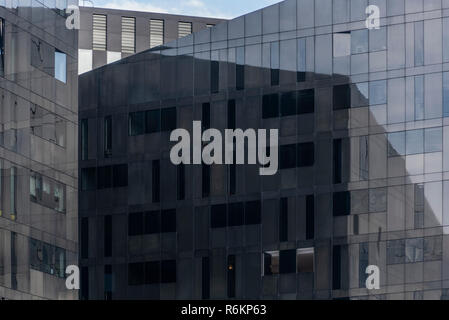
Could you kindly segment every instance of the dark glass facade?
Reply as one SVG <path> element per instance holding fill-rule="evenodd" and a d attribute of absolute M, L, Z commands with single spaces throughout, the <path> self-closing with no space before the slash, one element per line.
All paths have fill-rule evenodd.
<path fill-rule="evenodd" d="M 78 291 L 67 290 L 65 283 L 66 265 L 78 265 L 78 159 L 77 155 L 78 141 L 78 56 L 78 31 L 66 29 L 67 15 L 64 8 L 71 4 L 77 4 L 77 1 L 38 1 L 34 0 L 4 1 L 0 2 L 0 299 L 16 300 L 47 299 L 78 299 Z"/>
<path fill-rule="evenodd" d="M 449 190 L 449 2 L 428 0 L 369 1 L 380 8 L 381 24 L 379 29 L 368 30 L 365 25 L 367 0 L 287 0 L 93 71 L 80 77 L 80 120 L 81 128 L 80 197 L 79 201 L 81 233 L 82 299 L 347 299 L 443 299 L 448 297 L 449 253 L 449 203 L 446 196 Z M 260 176 L 257 165 L 173 165 L 170 160 L 170 132 L 177 127 L 192 130 L 192 121 L 202 121 L 203 129 L 279 129 L 279 172 L 272 176 Z M 371 264 L 380 268 L 380 289 L 371 291 L 365 287 L 366 269 Z"/>

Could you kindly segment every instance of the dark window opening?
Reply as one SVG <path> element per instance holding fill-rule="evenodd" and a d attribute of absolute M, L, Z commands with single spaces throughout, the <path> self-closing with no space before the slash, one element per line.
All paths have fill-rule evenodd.
<path fill-rule="evenodd" d="M 347 109 L 351 107 L 351 98 L 350 85 L 346 84 L 347 85 L 342 85 L 334 86 L 333 93 L 333 109 L 336 110 Z"/>
<path fill-rule="evenodd" d="M 161 215 L 160 211 L 152 211 L 144 213 L 144 223 L 143 221 L 144 229 L 144 234 L 149 234 L 147 235 L 153 234 L 157 234 L 161 232 Z"/>
<path fill-rule="evenodd" d="M 285 251 L 280 251 L 280 273 L 283 274 L 287 274 L 296 273 L 296 250 L 283 250 Z"/>
<path fill-rule="evenodd" d="M 111 257 L 112 255 L 112 235 L 113 231 L 112 222 L 112 217 L 113 216 L 109 215 L 104 217 L 104 256 L 107 257 Z"/>
<path fill-rule="evenodd" d="M 228 226 L 233 227 L 238 226 L 242 226 L 244 223 L 244 208 L 243 203 L 233 203 L 228 205 Z"/>
<path fill-rule="evenodd" d="M 210 193 L 210 166 L 205 164 L 203 164 L 202 167 L 202 197 L 205 198 L 209 197 Z"/>
<path fill-rule="evenodd" d="M 160 132 L 161 128 L 161 112 L 160 108 L 155 110 L 150 110 L 146 111 L 145 116 L 145 133 L 148 134 L 159 132 Z"/>
<path fill-rule="evenodd" d="M 298 160 L 297 166 L 300 167 L 309 167 L 314 165 L 315 157 L 315 149 L 314 144 L 315 143 L 312 142 L 308 143 L 304 143 L 298 144 L 297 155 L 297 162 Z"/>
<path fill-rule="evenodd" d="M 177 274 L 176 269 L 176 260 L 168 260 L 166 261 L 162 261 L 161 264 L 161 283 L 175 283 L 176 281 Z"/>
<path fill-rule="evenodd" d="M 333 198 L 333 213 L 334 217 L 341 216 L 345 216 L 350 215 L 351 207 L 350 191 L 346 191 L 344 192 L 340 192 L 334 193 Z"/>
<path fill-rule="evenodd" d="M 336 139 L 333 143 L 333 179 L 334 184 L 338 184 L 342 182 L 342 152 L 342 140 L 340 139 Z"/>
<path fill-rule="evenodd" d="M 297 115 L 295 114 L 297 113 L 296 106 L 297 102 L 296 101 L 296 92 L 286 92 L 281 94 L 281 117 Z"/>
<path fill-rule="evenodd" d="M 227 206 L 224 204 L 220 205 L 215 205 L 211 207 L 211 228 L 223 228 L 227 227 Z"/>
<path fill-rule="evenodd" d="M 297 165 L 296 160 L 297 146 L 294 144 L 290 145 L 285 145 L 281 146 L 280 151 L 280 161 L 281 165 L 280 166 L 281 170 L 287 169 L 296 168 Z"/>
<path fill-rule="evenodd" d="M 252 201 L 250 202 L 246 202 L 245 205 L 245 224 L 248 225 L 257 225 L 261 223 L 261 202 L 259 201 Z"/>
<path fill-rule="evenodd" d="M 268 94 L 270 95 L 265 95 L 263 96 L 262 107 L 262 115 L 263 119 L 266 119 L 279 117 L 279 95 L 277 94 Z"/>
<path fill-rule="evenodd" d="M 211 116 L 210 103 L 203 103 L 202 106 L 202 130 L 205 131 L 211 128 Z"/>
<path fill-rule="evenodd" d="M 152 163 L 152 202 L 155 203 L 159 203 L 160 201 L 160 161 L 158 160 L 153 160 Z"/>
<path fill-rule="evenodd" d="M 298 99 L 297 103 L 298 107 L 298 114 L 305 114 L 314 113 L 315 107 L 315 90 L 313 89 L 306 89 L 308 90 L 304 90 L 298 91 Z"/>
<path fill-rule="evenodd" d="M 113 168 L 113 186 L 114 188 L 118 188 L 127 187 L 128 185 L 128 166 L 127 164 L 124 164 L 120 165 L 114 165 Z"/>
<path fill-rule="evenodd" d="M 152 262 L 146 262 L 145 265 L 145 284 L 149 285 L 153 284 L 157 284 L 160 283 L 160 279 L 161 265 L 159 261 L 154 261 Z"/>
<path fill-rule="evenodd" d="M 168 108 L 166 109 L 162 109 L 161 114 L 161 131 L 172 131 L 176 129 L 177 127 L 177 112 L 176 108 Z"/>
<path fill-rule="evenodd" d="M 107 116 L 109 117 L 105 117 L 104 122 L 104 156 L 107 158 L 111 156 L 112 154 L 112 116 Z"/>
<path fill-rule="evenodd" d="M 174 209 L 170 210 L 163 210 L 161 213 L 161 229 L 162 233 L 171 233 L 176 232 L 176 211 L 177 210 Z"/>
<path fill-rule="evenodd" d="M 219 62 L 217 61 L 211 61 L 211 93 L 218 93 L 219 91 Z"/>
<path fill-rule="evenodd" d="M 142 212 L 137 212 L 139 213 L 130 213 L 128 216 L 128 235 L 131 236 L 138 236 L 143 234 L 144 230 L 144 217 Z"/>

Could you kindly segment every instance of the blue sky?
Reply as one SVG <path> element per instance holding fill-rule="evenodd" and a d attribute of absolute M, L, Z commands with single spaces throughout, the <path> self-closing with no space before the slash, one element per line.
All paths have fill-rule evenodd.
<path fill-rule="evenodd" d="M 92 0 L 96 7 L 101 7 L 130 10 L 158 12 L 165 13 L 189 15 L 225 18 L 234 18 L 281 1 L 282 0 Z M 90 4 L 86 0 L 86 6 Z M 79 2 L 82 6 L 82 1 Z"/>

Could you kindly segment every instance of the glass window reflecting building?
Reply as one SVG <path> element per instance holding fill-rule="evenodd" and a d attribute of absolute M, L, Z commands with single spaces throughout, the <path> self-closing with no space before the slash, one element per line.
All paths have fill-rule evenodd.
<path fill-rule="evenodd" d="M 79 201 L 81 233 L 82 298 L 212 299 L 442 299 L 449 285 L 449 200 L 449 106 L 449 54 L 448 1 L 376 1 L 381 13 L 380 29 L 368 30 L 365 23 L 367 1 L 287 0 L 280 3 L 198 32 L 85 74 L 80 77 L 80 122 L 83 135 L 80 167 L 82 188 Z M 214 128 L 222 132 L 228 128 L 279 129 L 279 171 L 274 176 L 259 176 L 259 165 L 173 165 L 170 159 L 170 131 L 178 127 L 193 132 L 193 121 L 202 121 L 203 129 Z M 366 268 L 371 265 L 379 266 L 380 290 L 368 290 Z M 103 167 L 121 165 L 119 184 L 103 183 Z M 111 255 L 104 256 L 106 246 L 97 237 L 106 233 L 104 228 L 112 228 L 114 237 L 107 239 Z M 103 138 L 105 117 L 111 117 L 112 132 Z M 96 280 L 105 278 L 105 265 L 114 286 L 104 286 Z M 104 215 L 113 215 L 106 227 Z"/>
<path fill-rule="evenodd" d="M 0 296 L 0 300 L 63 299 L 78 299 L 78 291 L 67 290 L 65 283 L 66 265 L 78 265 L 78 160 L 77 156 L 78 136 L 78 31 L 66 29 L 65 6 L 78 4 L 76 1 L 54 1 L 23 1 L 0 1 Z"/>

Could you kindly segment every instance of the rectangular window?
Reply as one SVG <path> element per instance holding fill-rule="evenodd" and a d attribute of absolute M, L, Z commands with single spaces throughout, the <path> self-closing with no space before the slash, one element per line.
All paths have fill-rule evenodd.
<path fill-rule="evenodd" d="M 121 46 L 121 51 L 124 53 L 128 53 L 132 54 L 136 52 L 135 43 L 135 18 L 131 17 L 122 17 L 122 26 L 121 35 L 122 39 Z"/>
<path fill-rule="evenodd" d="M 424 152 L 424 131 L 422 130 L 412 130 L 406 132 L 406 151 L 407 155 L 420 154 Z"/>
<path fill-rule="evenodd" d="M 415 184 L 414 199 L 414 225 L 415 229 L 420 229 L 424 228 L 424 213 L 425 203 L 424 188 L 424 184 Z"/>
<path fill-rule="evenodd" d="M 104 257 L 111 257 L 112 255 L 112 235 L 113 231 L 112 224 L 112 215 L 108 215 L 104 217 Z"/>
<path fill-rule="evenodd" d="M 61 213 L 65 213 L 65 208 L 66 186 L 35 172 L 30 172 L 30 200 L 33 202 L 54 210 Z"/>
<path fill-rule="evenodd" d="M 113 283 L 112 276 L 113 278 L 112 271 L 112 265 L 105 265 L 104 268 L 104 296 L 106 301 L 112 300 L 112 281 Z"/>
<path fill-rule="evenodd" d="M 139 236 L 144 234 L 144 214 L 141 212 L 137 212 L 135 213 L 130 213 L 128 216 L 128 235 L 131 236 Z"/>
<path fill-rule="evenodd" d="M 210 103 L 203 103 L 202 106 L 202 130 L 205 131 L 211 128 L 211 116 Z"/>
<path fill-rule="evenodd" d="M 314 239 L 315 235 L 315 202 L 314 195 L 310 195 L 306 197 L 306 240 L 310 240 Z"/>
<path fill-rule="evenodd" d="M 160 161 L 158 160 L 153 160 L 152 163 L 152 202 L 155 203 L 159 203 L 160 201 Z"/>
<path fill-rule="evenodd" d="M 93 14 L 93 50 L 104 51 L 106 51 L 107 47 L 107 17 L 108 16 L 104 15 Z"/>
<path fill-rule="evenodd" d="M 297 167 L 310 167 L 314 165 L 315 157 L 315 147 L 313 142 L 308 142 L 310 143 L 302 143 L 298 144 L 297 149 Z"/>
<path fill-rule="evenodd" d="M 176 209 L 171 209 L 173 210 L 163 210 L 161 213 L 161 232 L 164 233 L 172 233 L 176 232 L 177 227 L 176 222 Z"/>
<path fill-rule="evenodd" d="M 153 284 L 157 284 L 161 282 L 161 263 L 158 261 L 153 261 L 151 262 L 146 262 L 145 265 L 145 272 L 144 270 L 145 276 L 145 284 L 149 285 Z"/>
<path fill-rule="evenodd" d="M 443 150 L 443 131 L 441 127 L 439 128 L 429 128 L 424 130 L 425 142 L 424 140 L 425 149 L 425 153 L 442 152 Z"/>
<path fill-rule="evenodd" d="M 171 108 L 161 109 L 161 131 L 172 131 L 176 129 L 177 127 L 177 109 L 175 107 Z"/>
<path fill-rule="evenodd" d="M 279 267 L 280 273 L 281 274 L 289 274 L 296 273 L 296 250 L 283 250 L 285 251 L 280 251 L 280 257 L 279 261 L 280 269 Z"/>
<path fill-rule="evenodd" d="M 57 145 L 61 147 L 65 147 L 66 141 L 66 131 L 67 121 L 54 113 L 47 110 L 33 103 L 30 109 L 30 129 L 32 134 L 48 141 Z"/>
<path fill-rule="evenodd" d="M 178 38 L 182 38 L 192 33 L 192 23 L 190 22 L 178 22 Z"/>
<path fill-rule="evenodd" d="M 162 45 L 164 42 L 164 20 L 156 19 L 150 19 L 150 48 L 151 48 Z"/>
<path fill-rule="evenodd" d="M 219 70 L 220 68 L 219 61 L 213 60 L 211 60 L 211 93 L 218 93 L 219 91 L 219 74 L 220 74 Z"/>
<path fill-rule="evenodd" d="M 55 49 L 55 55 L 54 60 L 55 66 L 54 64 L 55 74 L 55 78 L 60 81 L 64 83 L 66 83 L 67 79 L 67 55 L 61 51 Z"/>
<path fill-rule="evenodd" d="M 61 278 L 65 278 L 66 254 L 65 249 L 53 246 L 53 245 L 34 239 L 30 238 L 29 241 L 29 264 L 31 269 L 35 270 L 54 276 Z M 14 249 L 16 240 L 16 234 L 11 232 L 11 239 L 13 243 L 11 244 L 12 252 L 17 251 Z M 12 238 L 14 235 L 14 239 Z"/>
<path fill-rule="evenodd" d="M 315 107 L 315 90 L 313 89 L 308 89 L 306 90 L 302 90 L 298 91 L 298 97 L 297 104 L 298 114 L 305 114 L 314 113 Z"/>
<path fill-rule="evenodd" d="M 210 166 L 205 164 L 203 164 L 202 167 L 202 197 L 205 198 L 209 197 L 210 193 Z"/>
<path fill-rule="evenodd" d="M 297 114 L 296 97 L 296 92 L 292 91 L 294 92 L 289 92 L 281 93 L 281 116 L 283 117 L 288 116 L 292 116 Z"/>
<path fill-rule="evenodd" d="M 124 164 L 120 165 L 114 165 L 113 168 L 113 186 L 114 188 L 118 188 L 127 187 L 128 185 L 128 166 L 127 164 Z"/>
<path fill-rule="evenodd" d="M 261 202 L 259 201 L 254 201 L 250 202 L 246 202 L 245 205 L 245 225 L 257 225 L 261 223 Z"/>
<path fill-rule="evenodd" d="M 304 38 L 300 38 L 302 39 L 298 39 L 298 46 L 297 69 L 298 67 L 297 74 L 297 82 L 304 82 L 306 79 L 306 39 Z"/>
<path fill-rule="evenodd" d="M 82 168 L 81 171 L 81 191 L 92 191 L 96 189 L 96 168 Z"/>
<path fill-rule="evenodd" d="M 344 191 L 346 192 L 337 192 L 333 194 L 333 215 L 334 217 L 341 216 L 345 216 L 350 215 L 351 203 L 350 192 L 348 191 Z"/>
<path fill-rule="evenodd" d="M 336 184 L 342 183 L 342 139 L 335 139 L 333 142 L 333 183 Z"/>
<path fill-rule="evenodd" d="M 444 72 L 443 75 L 443 116 L 445 117 L 449 117 L 449 72 Z"/>
<path fill-rule="evenodd" d="M 5 20 L 1 18 L 0 19 L 0 76 L 4 77 L 5 67 L 5 34 L 6 36 L 5 29 Z"/>
<path fill-rule="evenodd" d="M 377 105 L 386 104 L 387 102 L 387 84 L 385 80 L 381 80 L 379 81 L 373 81 L 369 83 L 369 96 L 370 104 L 373 105 Z"/>
<path fill-rule="evenodd" d="M 155 110 L 150 110 L 145 112 L 145 133 L 148 134 L 159 132 L 160 132 L 161 128 L 161 112 L 160 108 Z"/>
<path fill-rule="evenodd" d="M 423 66 L 424 64 L 424 23 L 423 21 L 419 21 L 414 23 L 414 30 L 415 38 L 414 40 L 415 52 L 414 56 L 415 60 L 415 66 Z"/>
<path fill-rule="evenodd" d="M 233 203 L 228 205 L 228 226 L 231 227 L 241 226 L 244 225 L 244 204 L 242 203 Z"/>
<path fill-rule="evenodd" d="M 88 119 L 82 119 L 81 122 L 81 160 L 88 160 Z"/>
<path fill-rule="evenodd" d="M 203 257 L 202 260 L 202 300 L 206 300 L 210 299 L 210 258 L 208 257 Z"/>
<path fill-rule="evenodd" d="M 223 228 L 227 227 L 227 207 L 224 203 L 220 205 L 215 205 L 211 206 L 211 228 Z"/>
<path fill-rule="evenodd" d="M 237 48 L 236 49 L 236 90 L 243 90 L 245 86 L 244 87 L 245 81 L 245 48 L 243 47 L 239 47 Z"/>
<path fill-rule="evenodd" d="M 288 199 L 283 197 L 280 201 L 280 205 L 279 226 L 279 240 L 280 242 L 284 242 L 288 241 L 288 220 L 289 222 L 288 215 Z"/>
<path fill-rule="evenodd" d="M 332 275 L 333 290 L 340 290 L 341 288 L 341 246 L 333 246 L 333 250 L 332 257 L 333 255 L 332 262 L 332 271 L 333 277 Z"/>
<path fill-rule="evenodd" d="M 425 104 L 424 83 L 424 76 L 420 75 L 422 76 L 416 76 L 414 77 L 415 95 L 414 99 L 415 101 L 415 120 L 424 120 L 425 116 Z"/>
<path fill-rule="evenodd" d="M 10 170 L 10 214 L 14 220 L 17 218 L 17 208 L 16 204 L 17 196 L 17 168 L 13 166 Z"/>
<path fill-rule="evenodd" d="M 132 264 L 128 264 L 128 285 L 131 286 L 139 286 L 144 284 L 145 282 L 145 263 L 130 263 Z"/>
<path fill-rule="evenodd" d="M 228 258 L 227 279 L 227 294 L 228 298 L 235 298 L 236 296 L 236 256 L 234 255 L 229 255 Z"/>
<path fill-rule="evenodd" d="M 334 58 L 345 57 L 350 56 L 351 54 L 351 33 L 349 32 L 338 32 L 340 33 L 335 33 L 333 36 L 333 54 Z"/>
<path fill-rule="evenodd" d="M 359 287 L 362 288 L 366 288 L 366 282 L 368 275 L 366 274 L 366 270 L 369 265 L 369 243 L 360 243 L 359 246 Z"/>
<path fill-rule="evenodd" d="M 297 273 L 313 273 L 314 271 L 314 248 L 303 248 L 301 249 L 297 249 L 296 256 Z"/>
<path fill-rule="evenodd" d="M 186 183 L 185 176 L 185 165 L 181 163 L 177 168 L 177 200 L 185 200 L 185 187 Z"/>
<path fill-rule="evenodd" d="M 176 281 L 177 276 L 176 265 L 176 260 L 169 260 L 167 261 L 162 261 L 161 264 L 161 283 L 175 283 Z"/>
<path fill-rule="evenodd" d="M 297 145 L 293 144 L 291 145 L 284 145 L 280 147 L 280 161 L 281 165 L 280 166 L 281 170 L 288 169 L 296 168 L 297 164 L 297 159 L 296 161 L 297 153 Z"/>
<path fill-rule="evenodd" d="M 347 109 L 351 107 L 351 94 L 350 85 L 346 84 L 347 85 L 340 85 L 334 86 L 333 91 L 333 109 L 336 110 Z"/>
<path fill-rule="evenodd" d="M 144 223 L 144 228 L 143 233 L 146 234 L 157 234 L 161 232 L 161 215 L 160 211 L 151 211 L 149 212 L 145 212 L 143 218 L 144 220 L 143 225 Z"/>
<path fill-rule="evenodd" d="M 85 301 L 89 300 L 89 276 L 88 267 L 82 267 L 81 270 L 81 295 L 80 299 Z"/>
<path fill-rule="evenodd" d="M 278 251 L 273 251 L 269 252 L 265 252 L 263 258 L 264 256 L 264 276 L 267 276 L 279 274 L 280 270 L 279 269 L 279 264 L 280 256 L 279 258 L 280 252 Z"/>
<path fill-rule="evenodd" d="M 104 118 L 104 154 L 105 158 L 111 157 L 112 153 L 112 116 L 108 116 Z"/>
<path fill-rule="evenodd" d="M 361 181 L 365 181 L 369 179 L 369 149 L 368 145 L 369 137 L 367 136 L 361 136 L 359 142 L 359 150 L 360 164 L 360 168 L 359 172 Z"/>
<path fill-rule="evenodd" d="M 279 117 L 279 95 L 277 94 L 268 94 L 270 95 L 265 95 L 263 96 L 262 105 L 262 115 L 263 119 L 266 119 Z"/>
<path fill-rule="evenodd" d="M 113 174 L 112 170 L 112 166 L 106 166 L 104 167 L 98 167 L 97 170 L 97 189 L 99 190 L 112 188 L 113 184 L 112 180 Z"/>
<path fill-rule="evenodd" d="M 81 257 L 83 259 L 88 259 L 89 255 L 89 221 L 87 217 L 85 217 L 81 219 Z"/>
<path fill-rule="evenodd" d="M 278 86 L 279 84 L 280 70 L 280 51 L 279 42 L 273 42 L 270 47 L 271 67 L 271 85 L 274 86 Z"/>
<path fill-rule="evenodd" d="M 133 136 L 142 135 L 145 133 L 145 112 L 134 112 L 129 114 L 129 136 Z"/>

